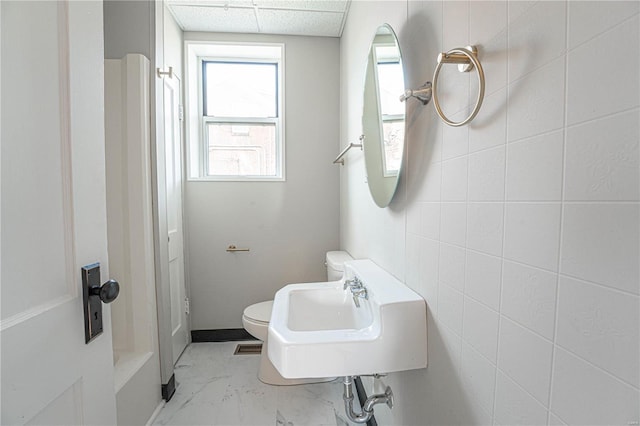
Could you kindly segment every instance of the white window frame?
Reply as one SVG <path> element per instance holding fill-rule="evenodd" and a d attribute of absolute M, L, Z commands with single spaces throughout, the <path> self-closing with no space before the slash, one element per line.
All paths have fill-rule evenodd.
<path fill-rule="evenodd" d="M 187 75 L 186 84 L 187 124 L 187 179 L 199 181 L 238 181 L 242 182 L 253 181 L 266 182 L 271 181 L 280 182 L 286 180 L 285 168 L 284 105 L 284 43 L 239 43 L 196 41 L 185 41 L 185 58 Z M 203 65 L 205 61 L 249 63 L 277 63 L 277 118 L 217 117 L 205 117 L 203 98 Z M 250 124 L 275 124 L 276 151 L 276 176 L 214 175 L 208 175 L 208 158 L 207 127 L 209 123 Z"/>

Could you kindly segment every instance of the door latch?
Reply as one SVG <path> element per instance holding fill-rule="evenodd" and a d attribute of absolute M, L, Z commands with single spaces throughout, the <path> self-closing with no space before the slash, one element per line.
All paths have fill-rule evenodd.
<path fill-rule="evenodd" d="M 102 303 L 111 303 L 116 299 L 119 293 L 119 283 L 114 280 L 110 280 L 101 285 L 100 282 L 100 263 L 95 263 L 82 267 L 82 278 L 83 300 L 85 328 L 85 343 L 88 343 L 103 332 L 102 309 Z"/>

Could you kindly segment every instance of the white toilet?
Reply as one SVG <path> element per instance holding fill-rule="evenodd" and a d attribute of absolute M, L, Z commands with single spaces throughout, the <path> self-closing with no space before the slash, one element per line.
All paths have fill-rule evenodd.
<path fill-rule="evenodd" d="M 273 300 L 254 304 L 248 307 L 244 310 L 242 319 L 244 328 L 252 335 L 263 342 L 258 377 L 263 383 L 274 385 L 291 385 L 320 382 L 333 380 L 335 378 L 317 379 L 286 379 L 279 374 L 268 358 L 267 351 L 267 343 L 268 328 L 273 304 Z M 331 251 L 326 253 L 327 281 L 337 281 L 342 278 L 344 271 L 344 263 L 353 259 L 346 251 Z"/>

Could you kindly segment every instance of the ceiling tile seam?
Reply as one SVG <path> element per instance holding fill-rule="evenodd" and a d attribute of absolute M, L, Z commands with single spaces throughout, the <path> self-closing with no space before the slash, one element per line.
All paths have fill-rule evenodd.
<path fill-rule="evenodd" d="M 233 9 L 260 9 L 265 10 L 284 11 L 307 12 L 328 13 L 345 14 L 347 11 L 340 11 L 324 9 L 305 9 L 293 8 L 271 7 L 254 6 L 236 5 L 231 5 L 227 6 L 221 5 L 208 5 L 204 4 L 200 5 L 183 4 L 172 3 L 168 6 L 171 10 L 174 7 L 195 7 L 199 8 L 220 9 L 226 10 Z"/>
<path fill-rule="evenodd" d="M 341 38 L 345 27 L 350 8 L 351 4 L 351 2 L 347 2 L 347 5 L 344 12 L 343 11 L 342 20 L 339 32 L 337 36 L 339 38 Z"/>
<path fill-rule="evenodd" d="M 257 28 L 258 33 L 262 33 L 262 27 L 261 22 L 258 11 L 259 11 L 259 7 L 254 4 L 253 10 Z"/>
<path fill-rule="evenodd" d="M 185 24 L 182 22 L 174 11 L 172 5 L 170 3 L 168 8 L 171 14 L 178 25 L 184 32 L 185 30 Z"/>

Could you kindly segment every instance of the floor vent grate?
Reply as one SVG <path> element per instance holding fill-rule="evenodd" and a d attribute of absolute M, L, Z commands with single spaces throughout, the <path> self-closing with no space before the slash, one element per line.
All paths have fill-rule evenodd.
<path fill-rule="evenodd" d="M 234 355 L 257 355 L 261 354 L 262 346 L 262 344 L 238 344 L 235 350 Z"/>

